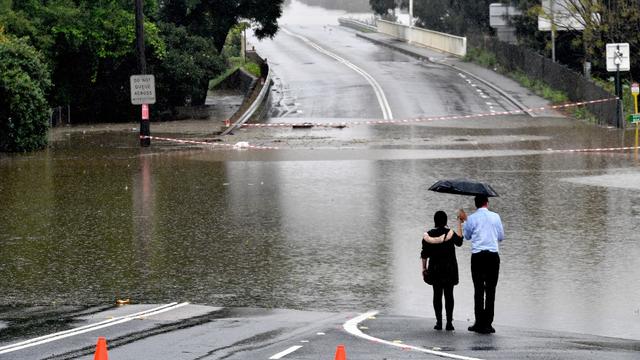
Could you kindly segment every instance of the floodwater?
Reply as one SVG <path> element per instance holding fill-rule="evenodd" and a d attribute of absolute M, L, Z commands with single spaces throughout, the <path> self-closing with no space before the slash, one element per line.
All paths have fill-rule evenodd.
<path fill-rule="evenodd" d="M 419 239 L 425 226 L 430 226 L 432 213 L 441 208 L 451 214 L 461 205 L 471 212 L 471 199 L 426 191 L 439 178 L 471 177 L 490 182 L 502 196 L 490 204 L 503 218 L 507 238 L 503 244 L 501 276 L 498 289 L 496 324 L 563 330 L 639 339 L 640 335 L 640 289 L 636 272 L 640 265 L 638 217 L 640 210 L 640 174 L 634 161 L 626 154 L 550 154 L 541 149 L 562 145 L 580 147 L 600 138 L 596 146 L 618 143 L 618 132 L 559 120 L 560 126 L 526 125 L 516 117 L 511 128 L 484 129 L 490 138 L 473 128 L 441 128 L 436 125 L 371 129 L 380 142 L 390 133 L 413 138 L 414 146 L 395 145 L 391 137 L 387 147 L 371 146 L 355 138 L 351 147 L 339 149 L 322 145 L 267 151 L 215 151 L 155 143 L 151 149 L 138 149 L 134 132 L 86 133 L 72 132 L 42 153 L 0 157 L 0 305 L 107 305 L 117 298 L 131 298 L 134 302 L 149 303 L 181 300 L 214 305 L 360 311 L 375 309 L 431 317 L 430 289 L 421 282 L 419 270 Z M 469 247 L 466 243 L 458 252 L 462 282 L 456 289 L 456 319 L 473 319 L 472 288 L 469 271 Z M 454 137 L 458 142 L 438 141 Z"/>
<path fill-rule="evenodd" d="M 502 261 L 497 296 L 495 325 L 562 330 L 640 340 L 640 222 L 640 171 L 632 156 L 622 153 L 555 153 L 545 150 L 618 146 L 631 142 L 618 132 L 568 120 L 514 117 L 467 121 L 333 130 L 238 130 L 237 139 L 279 146 L 281 150 L 217 150 L 156 142 L 148 149 L 139 149 L 135 131 L 87 132 L 58 129 L 49 150 L 29 155 L 0 155 L 0 307 L 111 305 L 116 298 L 130 298 L 135 304 L 180 301 L 213 305 L 360 312 L 375 309 L 396 313 L 432 317 L 431 291 L 421 280 L 419 255 L 421 233 L 431 225 L 432 213 L 441 209 L 451 214 L 460 206 L 472 212 L 472 199 L 430 192 L 426 188 L 440 178 L 470 177 L 488 182 L 502 195 L 489 205 L 502 216 L 507 237 L 501 248 Z M 455 320 L 473 319 L 473 294 L 469 265 L 469 244 L 458 249 L 461 283 L 456 288 Z"/>

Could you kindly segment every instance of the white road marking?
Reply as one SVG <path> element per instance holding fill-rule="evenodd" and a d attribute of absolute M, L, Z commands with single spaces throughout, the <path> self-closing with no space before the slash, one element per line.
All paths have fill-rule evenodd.
<path fill-rule="evenodd" d="M 112 326 L 130 321 L 136 319 L 141 319 L 144 317 L 150 316 L 173 310 L 189 304 L 188 302 L 178 304 L 177 301 L 173 303 L 167 304 L 155 308 L 128 315 L 117 317 L 97 323 L 87 325 L 72 329 L 35 338 L 6 346 L 0 347 L 0 354 L 12 352 L 66 338 Z"/>
<path fill-rule="evenodd" d="M 288 355 L 303 347 L 298 345 L 299 346 L 293 346 L 281 352 L 274 355 L 269 358 L 270 360 L 275 359 L 280 359 L 287 355 Z"/>
<path fill-rule="evenodd" d="M 373 88 L 382 111 L 384 120 L 392 120 L 393 118 L 392 112 L 383 89 L 377 81 L 368 73 L 359 67 L 345 59 L 323 48 L 305 37 L 290 31 L 282 27 L 281 30 L 289 35 L 296 37 L 300 39 L 318 51 L 336 60 L 350 68 L 365 78 Z"/>
<path fill-rule="evenodd" d="M 373 312 L 366 313 L 349 320 L 343 324 L 344 330 L 353 335 L 364 339 L 387 345 L 401 348 L 407 350 L 412 350 L 437 356 L 451 359 L 466 360 L 481 360 L 481 359 L 452 354 L 439 351 L 431 350 L 415 346 L 397 343 L 390 341 L 379 339 L 363 333 L 358 327 L 359 323 L 372 317 L 378 314 L 378 311 L 371 311 Z"/>

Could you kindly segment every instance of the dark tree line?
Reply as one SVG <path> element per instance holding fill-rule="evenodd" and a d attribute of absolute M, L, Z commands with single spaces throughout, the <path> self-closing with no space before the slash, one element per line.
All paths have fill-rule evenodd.
<path fill-rule="evenodd" d="M 27 47 L 32 50 L 23 52 L 34 56 L 33 61 L 41 61 L 52 86 L 38 86 L 45 101 L 44 108 L 69 104 L 75 122 L 119 122 L 137 119 L 140 110 L 130 105 L 129 76 L 136 73 L 134 0 L 0 0 L 0 32 L 6 58 L 12 56 L 14 47 Z M 163 114 L 170 116 L 173 109 L 188 102 L 195 105 L 204 103 L 209 80 L 222 73 L 228 65 L 222 51 L 229 31 L 241 20 L 250 21 L 257 36 L 261 38 L 272 36 L 277 32 L 282 0 L 144 0 L 147 71 L 156 75 L 157 104 L 151 108 L 156 115 Z M 15 65 L 12 70 L 24 72 L 20 77 L 9 71 L 0 71 L 4 84 L 24 85 L 20 79 L 33 77 L 28 69 Z M 0 129 L 14 127 L 25 116 L 3 112 L 7 109 L 4 105 L 0 117 Z M 0 149 L 20 151 L 41 147 L 44 142 L 34 142 L 35 146 L 5 146 L 6 133 L 0 139 Z M 4 93 L 19 94 L 11 89 L 0 89 L 5 100 Z M 30 118 L 47 119 L 48 115 L 41 114 Z M 42 136 L 41 126 L 32 127 Z M 39 105 L 33 108 L 41 111 L 43 107 Z"/>

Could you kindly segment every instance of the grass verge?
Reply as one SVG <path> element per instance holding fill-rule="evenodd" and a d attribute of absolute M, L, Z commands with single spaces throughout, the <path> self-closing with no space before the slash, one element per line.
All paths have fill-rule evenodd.
<path fill-rule="evenodd" d="M 224 72 L 209 82 L 209 90 L 212 90 L 226 79 L 238 69 L 242 68 L 248 72 L 256 77 L 260 77 L 260 67 L 257 63 L 249 61 L 244 61 L 243 57 L 230 57 L 228 60 L 229 64 L 229 68 Z"/>

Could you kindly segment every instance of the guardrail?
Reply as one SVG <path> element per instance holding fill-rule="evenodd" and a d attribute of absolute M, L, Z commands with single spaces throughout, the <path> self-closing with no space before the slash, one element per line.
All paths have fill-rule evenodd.
<path fill-rule="evenodd" d="M 466 56 L 467 46 L 467 41 L 466 37 L 462 37 L 421 28 L 415 27 L 410 27 L 406 25 L 378 19 L 377 22 L 377 28 L 378 32 L 382 33 L 410 42 L 416 43 L 461 57 Z"/>
<path fill-rule="evenodd" d="M 264 101 L 269 90 L 271 86 L 272 79 L 271 78 L 272 73 L 270 67 L 268 67 L 268 72 L 261 90 L 257 97 L 245 112 L 241 115 L 239 119 L 221 133 L 221 136 L 228 135 L 232 131 L 240 127 L 250 119 L 255 113 L 260 106 Z M 248 95 L 251 96 L 251 94 Z"/>

